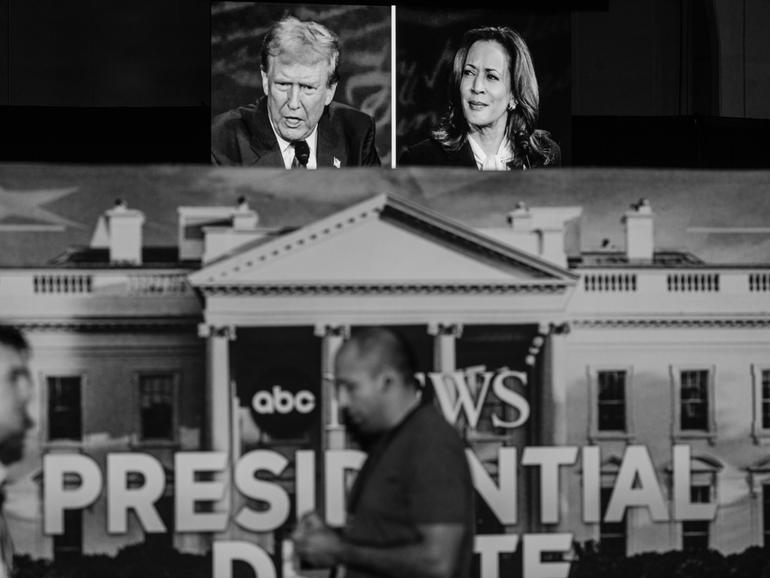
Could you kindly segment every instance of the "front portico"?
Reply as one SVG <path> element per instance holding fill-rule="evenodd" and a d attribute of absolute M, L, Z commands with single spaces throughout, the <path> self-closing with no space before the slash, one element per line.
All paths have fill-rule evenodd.
<path fill-rule="evenodd" d="M 263 372 L 280 367 L 299 370 L 310 382 L 297 388 L 318 394 L 320 413 L 304 437 L 288 433 L 288 443 L 309 443 L 317 449 L 343 449 L 347 438 L 339 419 L 333 388 L 333 359 L 352 327 L 381 324 L 399 328 L 416 346 L 424 371 L 450 372 L 471 367 L 517 369 L 530 375 L 527 391 L 534 417 L 520 432 L 471 432 L 471 441 L 499 444 L 566 444 L 564 381 L 562 377 L 562 344 L 568 331 L 566 309 L 578 279 L 569 271 L 413 203 L 382 194 L 309 225 L 278 235 L 256 235 L 205 263 L 200 270 L 190 275 L 190 282 L 204 296 L 202 335 L 208 339 L 209 448 L 238 458 L 250 431 L 259 429 L 259 416 L 233 404 L 249 405 L 248 397 L 275 384 L 260 381 Z M 484 405 L 480 420 L 487 424 L 492 413 L 507 410 L 499 399 Z M 268 438 L 277 444 L 281 434 Z M 241 432 L 235 417 L 240 414 Z"/>

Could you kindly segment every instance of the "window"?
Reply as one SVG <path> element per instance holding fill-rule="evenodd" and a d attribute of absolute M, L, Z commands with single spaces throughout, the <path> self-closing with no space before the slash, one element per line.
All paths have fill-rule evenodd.
<path fill-rule="evenodd" d="M 770 365 L 766 364 L 751 364 L 752 396 L 753 400 L 752 407 L 752 437 L 755 443 L 767 443 L 770 439 Z"/>
<path fill-rule="evenodd" d="M 52 441 L 59 440 L 73 440 L 80 441 L 82 437 L 81 390 L 81 376 L 48 376 L 47 380 L 48 408 L 48 439 Z"/>
<path fill-rule="evenodd" d="M 710 521 L 706 520 L 682 521 L 682 548 L 689 551 L 696 550 L 704 550 L 709 548 L 709 537 Z M 707 485 L 699 485 L 690 487 L 690 500 L 694 503 L 706 503 L 710 502 L 710 494 L 711 487 Z"/>
<path fill-rule="evenodd" d="M 763 429 L 770 429 L 770 369 L 764 369 L 761 373 L 761 425 Z"/>
<path fill-rule="evenodd" d="M 709 431 L 709 374 L 708 370 L 685 370 L 680 373 L 680 426 L 682 430 L 694 430 Z"/>
<path fill-rule="evenodd" d="M 716 366 L 671 365 L 670 370 L 672 389 L 672 419 L 671 423 L 672 435 L 675 442 L 688 439 L 706 439 L 711 443 L 715 443 L 717 436 L 717 429 L 715 399 L 715 392 Z M 758 424 L 755 420 L 753 427 Z"/>
<path fill-rule="evenodd" d="M 626 396 L 625 392 L 626 384 L 626 371 L 598 371 L 597 376 L 598 390 L 597 394 L 598 406 L 598 431 L 626 431 Z"/>
<path fill-rule="evenodd" d="M 71 560 L 78 558 L 82 553 L 83 534 L 82 531 L 82 510 L 68 509 L 64 511 L 64 522 L 63 533 L 53 536 L 54 561 Z"/>
<path fill-rule="evenodd" d="M 612 487 L 601 487 L 600 500 L 602 522 L 601 520 L 599 530 L 600 534 L 599 539 L 601 553 L 610 556 L 626 556 L 627 536 L 626 513 L 620 522 L 605 522 L 604 517 L 607 510 L 613 489 Z"/>
<path fill-rule="evenodd" d="M 770 550 L 770 483 L 765 483 L 762 487 L 762 509 L 763 531 L 763 547 Z"/>
<path fill-rule="evenodd" d="M 634 439 L 633 400 L 632 392 L 633 366 L 587 366 L 588 400 L 588 438 L 591 443 L 597 440 L 608 439 L 616 439 L 630 441 Z"/>
<path fill-rule="evenodd" d="M 174 418 L 175 394 L 175 381 L 173 373 L 155 373 L 151 374 L 140 374 L 139 379 L 140 411 L 140 431 L 142 440 L 174 440 L 175 436 Z"/>

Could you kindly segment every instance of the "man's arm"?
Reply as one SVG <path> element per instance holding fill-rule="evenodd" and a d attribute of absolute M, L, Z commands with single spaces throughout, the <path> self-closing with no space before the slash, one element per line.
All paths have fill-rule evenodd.
<path fill-rule="evenodd" d="M 340 558 L 345 565 L 371 571 L 384 576 L 424 578 L 451 578 L 455 573 L 459 562 L 458 555 L 466 529 L 460 524 L 434 524 L 418 526 L 423 538 L 419 544 L 389 548 L 364 547 L 344 542 Z"/>
<path fill-rule="evenodd" d="M 377 547 L 363 546 L 351 543 L 329 528 L 323 528 L 309 532 L 296 541 L 295 548 L 301 558 L 319 566 L 329 566 L 340 564 L 394 578 L 451 578 L 455 573 L 460 562 L 459 554 L 462 550 L 461 545 L 467 531 L 463 524 L 429 524 L 418 526 L 423 539 L 418 543 L 409 545 L 390 547 Z"/>
<path fill-rule="evenodd" d="M 372 118 L 367 131 L 364 137 L 362 145 L 362 149 L 361 166 L 381 166 L 381 161 L 377 152 L 375 144 L 376 132 L 374 119 Z"/>

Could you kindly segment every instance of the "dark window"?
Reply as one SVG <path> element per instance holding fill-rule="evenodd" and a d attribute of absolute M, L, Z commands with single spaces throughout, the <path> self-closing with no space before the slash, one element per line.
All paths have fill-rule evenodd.
<path fill-rule="evenodd" d="M 680 383 L 681 387 L 680 396 L 681 430 L 697 430 L 708 431 L 708 390 L 709 372 L 705 370 L 689 370 L 681 372 Z"/>
<path fill-rule="evenodd" d="M 173 496 L 165 495 L 153 504 L 157 510 L 159 515 L 165 526 L 166 531 L 161 533 L 145 533 L 145 542 L 154 546 L 173 547 L 174 525 L 174 500 Z"/>
<path fill-rule="evenodd" d="M 626 396 L 625 392 L 626 384 L 626 371 L 600 371 L 597 376 L 598 386 L 598 431 L 626 431 Z"/>
<path fill-rule="evenodd" d="M 770 549 L 770 483 L 763 484 L 762 503 L 763 511 L 762 509 L 763 531 L 763 547 Z"/>
<path fill-rule="evenodd" d="M 143 440 L 174 440 L 174 374 L 165 373 L 163 374 L 148 374 L 140 375 L 139 383 L 140 393 L 141 423 L 141 436 Z"/>
<path fill-rule="evenodd" d="M 49 440 L 82 440 L 81 390 L 81 376 L 52 376 L 47 378 L 48 392 L 48 434 Z"/>
<path fill-rule="evenodd" d="M 64 533 L 53 536 L 53 542 L 54 560 L 59 561 L 76 559 L 82 555 L 83 534 L 82 531 L 82 510 L 72 509 L 68 509 L 64 511 Z"/>
<path fill-rule="evenodd" d="M 709 541 L 710 521 L 706 520 L 682 521 L 682 544 L 684 550 L 705 550 L 709 548 Z M 690 498 L 692 503 L 706 503 L 710 502 L 710 486 L 692 486 L 690 489 Z"/>
<path fill-rule="evenodd" d="M 761 411 L 761 423 L 763 429 L 770 429 L 770 370 L 762 370 Z"/>
<path fill-rule="evenodd" d="M 602 553 L 611 556 L 625 556 L 627 543 L 626 524 L 626 513 L 620 522 L 603 522 L 608 507 L 612 492 L 613 487 L 602 487 L 600 495 L 602 520 L 600 523 L 600 548 Z"/>

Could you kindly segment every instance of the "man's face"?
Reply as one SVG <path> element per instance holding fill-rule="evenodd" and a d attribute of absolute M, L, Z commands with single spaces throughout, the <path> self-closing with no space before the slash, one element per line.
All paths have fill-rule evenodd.
<path fill-rule="evenodd" d="M 288 141 L 304 140 L 310 135 L 320 119 L 324 109 L 332 100 L 337 85 L 328 86 L 328 80 L 332 71 L 328 60 L 309 50 L 286 51 L 276 56 L 269 57 L 268 71 L 262 70 L 262 85 L 268 100 L 268 111 L 277 133 L 284 139 Z"/>
<path fill-rule="evenodd" d="M 24 441 L 27 431 L 33 424 L 26 408 L 32 393 L 32 381 L 27 363 L 28 354 L 0 344 L 0 463 L 9 464 L 20 460 L 23 453 Z"/>
<path fill-rule="evenodd" d="M 337 384 L 337 394 L 340 408 L 345 412 L 346 421 L 356 430 L 363 434 L 371 434 L 378 433 L 382 428 L 382 408 L 385 386 L 383 376 L 373 373 L 373 356 L 365 357 L 361 356 L 355 344 L 347 344 L 340 349 L 335 362 L 335 376 Z"/>

